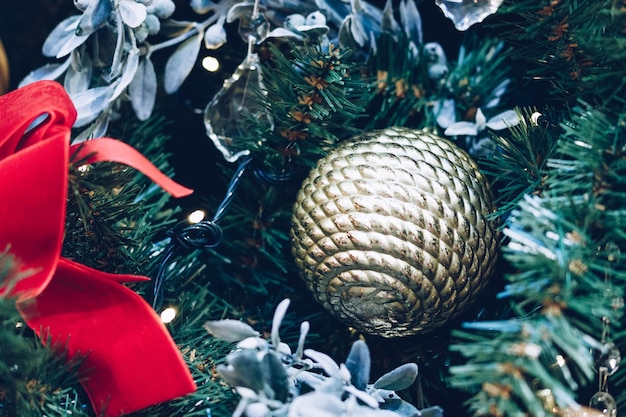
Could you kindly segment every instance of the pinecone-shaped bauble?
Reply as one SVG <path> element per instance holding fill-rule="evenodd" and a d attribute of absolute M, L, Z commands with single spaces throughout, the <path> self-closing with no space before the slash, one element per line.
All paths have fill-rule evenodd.
<path fill-rule="evenodd" d="M 407 336 L 436 328 L 462 313 L 486 285 L 498 252 L 498 227 L 490 218 L 494 206 L 488 184 L 475 163 L 464 151 L 450 141 L 423 131 L 404 128 L 388 128 L 362 134 L 339 145 L 317 163 L 301 186 L 293 211 L 291 231 L 293 256 L 302 276 L 319 302 L 335 315 L 360 331 L 385 337 Z"/>

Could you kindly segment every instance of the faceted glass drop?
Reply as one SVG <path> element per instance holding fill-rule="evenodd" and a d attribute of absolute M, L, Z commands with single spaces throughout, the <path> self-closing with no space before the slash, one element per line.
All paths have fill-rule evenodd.
<path fill-rule="evenodd" d="M 598 392 L 592 396 L 589 403 L 589 407 L 599 411 L 606 416 L 611 417 L 617 417 L 617 407 L 615 399 L 607 392 Z"/>
<path fill-rule="evenodd" d="M 239 34 L 246 43 L 251 42 L 255 43 L 266 38 L 270 30 L 270 24 L 263 14 L 258 13 L 256 17 L 249 17 L 245 16 L 240 19 L 238 30 Z"/>
<path fill-rule="evenodd" d="M 474 24 L 482 22 L 485 18 L 497 12 L 503 0 L 436 0 L 436 4 L 440 7 L 446 17 L 450 19 L 454 24 L 457 30 L 464 31 Z"/>
<path fill-rule="evenodd" d="M 249 135 L 250 127 L 250 122 L 253 118 L 258 123 L 271 129 L 273 125 L 272 120 L 266 110 L 259 102 L 257 95 L 262 91 L 262 82 L 261 71 L 258 65 L 258 57 L 255 53 L 251 55 L 239 66 L 230 78 L 225 81 L 222 87 L 205 108 L 204 121 L 207 134 L 217 148 L 228 162 L 233 162 L 242 156 L 250 153 L 238 140 L 245 135 Z"/>
<path fill-rule="evenodd" d="M 621 360 L 621 355 L 619 350 L 613 342 L 609 342 L 604 345 L 599 353 L 599 355 L 595 361 L 594 365 L 598 371 L 604 371 L 608 377 L 609 376 L 613 375 L 619 368 Z"/>

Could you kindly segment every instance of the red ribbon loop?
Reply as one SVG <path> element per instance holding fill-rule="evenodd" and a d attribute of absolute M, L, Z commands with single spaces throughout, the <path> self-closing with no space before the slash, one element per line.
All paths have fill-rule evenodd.
<path fill-rule="evenodd" d="M 67 192 L 71 128 L 76 118 L 75 108 L 61 85 L 52 81 L 40 81 L 0 96 L 0 193 L 4 201 L 0 205 L 0 250 L 6 245 L 31 274 L 16 283 L 0 283 L 0 296 L 16 296 L 18 309 L 29 326 L 39 335 L 49 336 L 52 343 L 61 343 L 68 347 L 68 361 L 77 355 L 85 358 L 79 369 L 81 379 L 97 415 L 116 417 L 193 392 L 196 388 L 190 373 L 173 340 L 155 312 L 140 296 L 121 284 L 121 282 L 149 279 L 141 276 L 107 274 L 61 257 Z M 131 146 L 109 138 L 90 140 L 77 148 L 78 157 L 89 155 L 87 162 L 107 161 L 124 163 L 144 173 L 177 198 L 193 191 L 172 181 Z"/>

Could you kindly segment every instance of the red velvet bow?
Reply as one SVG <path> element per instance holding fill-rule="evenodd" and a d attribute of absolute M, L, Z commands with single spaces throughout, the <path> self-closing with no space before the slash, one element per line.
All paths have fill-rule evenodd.
<path fill-rule="evenodd" d="M 70 359 L 77 355 L 86 356 L 79 369 L 81 380 L 98 415 L 114 417 L 139 410 L 193 392 L 196 387 L 183 359 L 168 331 L 152 308 L 136 293 L 120 283 L 148 279 L 142 276 L 106 274 L 60 256 L 64 229 L 70 151 L 79 151 L 78 158 L 87 157 L 88 163 L 107 161 L 124 163 L 141 171 L 177 198 L 193 191 L 176 183 L 164 175 L 136 150 L 122 142 L 107 138 L 88 141 L 78 148 L 70 146 L 71 128 L 76 118 L 75 108 L 61 85 L 51 81 L 40 81 L 0 96 L 0 238 L 0 250 L 9 245 L 9 251 L 20 259 L 26 269 L 35 271 L 12 286 L 0 282 L 0 295 L 16 297 L 18 309 L 29 326 L 41 337 L 67 346 Z"/>

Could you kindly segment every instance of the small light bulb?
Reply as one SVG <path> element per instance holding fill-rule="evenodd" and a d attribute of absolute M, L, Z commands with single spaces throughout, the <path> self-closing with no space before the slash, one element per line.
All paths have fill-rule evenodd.
<path fill-rule="evenodd" d="M 565 366 L 566 362 L 564 357 L 562 355 L 558 354 L 556 357 L 556 361 L 557 365 L 561 367 Z"/>
<path fill-rule="evenodd" d="M 540 112 L 535 112 L 530 115 L 531 124 L 536 127 L 539 126 L 539 118 L 543 116 Z"/>
<path fill-rule="evenodd" d="M 195 224 L 201 222 L 204 218 L 206 213 L 202 210 L 196 210 L 194 211 L 188 215 L 188 222 L 192 224 Z"/>
<path fill-rule="evenodd" d="M 85 164 L 78 166 L 77 169 L 78 171 L 82 173 L 87 172 L 89 169 L 89 165 Z"/>
<path fill-rule="evenodd" d="M 168 323 L 172 322 L 175 318 L 177 313 L 176 309 L 172 307 L 169 307 L 165 309 L 160 313 L 160 317 L 163 323 Z"/>
<path fill-rule="evenodd" d="M 210 72 L 217 72 L 220 68 L 220 63 L 218 59 L 212 56 L 207 56 L 202 59 L 202 67 L 206 70 Z"/>

